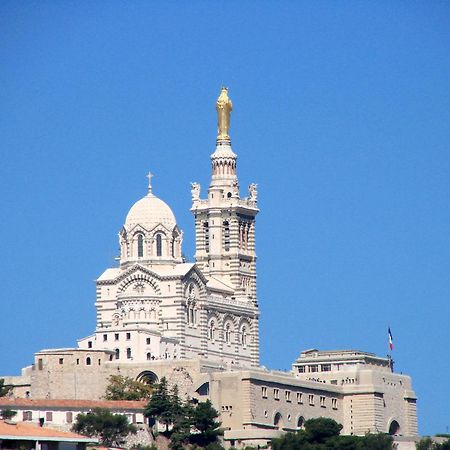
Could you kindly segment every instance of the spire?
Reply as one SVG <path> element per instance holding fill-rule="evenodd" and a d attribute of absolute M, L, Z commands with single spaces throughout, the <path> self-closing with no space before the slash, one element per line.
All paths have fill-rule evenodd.
<path fill-rule="evenodd" d="M 229 130 L 230 126 L 230 116 L 232 109 L 232 104 L 231 100 L 228 96 L 228 88 L 222 86 L 221 91 L 216 103 L 216 109 L 218 117 L 218 129 L 217 142 L 223 141 L 230 142 Z"/>
<path fill-rule="evenodd" d="M 148 179 L 148 194 L 146 195 L 153 195 L 152 192 L 152 186 L 151 181 L 154 175 L 149 171 L 147 175 L 146 176 Z"/>

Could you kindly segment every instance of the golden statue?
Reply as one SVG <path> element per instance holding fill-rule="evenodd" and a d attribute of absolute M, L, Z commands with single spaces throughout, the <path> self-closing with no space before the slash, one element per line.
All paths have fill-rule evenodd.
<path fill-rule="evenodd" d="M 230 140 L 229 134 L 230 122 L 230 114 L 232 110 L 232 103 L 228 96 L 228 88 L 222 87 L 221 92 L 216 103 L 216 107 L 218 118 L 218 133 L 217 140 Z"/>

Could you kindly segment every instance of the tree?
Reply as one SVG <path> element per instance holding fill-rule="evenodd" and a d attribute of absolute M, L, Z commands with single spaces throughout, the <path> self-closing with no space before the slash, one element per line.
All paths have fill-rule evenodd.
<path fill-rule="evenodd" d="M 332 419 L 323 417 L 319 417 L 321 418 L 310 419 L 305 422 L 305 431 L 308 436 L 308 441 L 314 443 L 324 443 L 327 439 L 338 436 L 343 427 L 343 426 Z"/>
<path fill-rule="evenodd" d="M 105 399 L 110 400 L 145 400 L 150 398 L 154 388 L 150 385 L 137 381 L 129 377 L 125 377 L 120 375 L 112 375 L 108 378 L 109 383 L 106 389 L 105 395 Z"/>
<path fill-rule="evenodd" d="M 429 437 L 423 437 L 416 445 L 416 449 L 419 450 L 450 450 L 450 439 L 444 442 L 440 443 L 438 443 L 434 441 Z M 446 435 L 441 436 L 446 438 Z"/>
<path fill-rule="evenodd" d="M 16 416 L 17 413 L 18 412 L 10 409 L 3 409 L 0 413 L 1 418 L 4 420 L 8 420 Z"/>
<path fill-rule="evenodd" d="M 200 433 L 191 435 L 191 439 L 200 445 L 203 446 L 217 442 L 218 437 L 221 433 L 220 427 L 222 423 L 215 420 L 219 417 L 219 414 L 213 407 L 210 401 L 208 399 L 207 401 L 198 403 L 193 412 L 192 426 Z"/>
<path fill-rule="evenodd" d="M 376 434 L 368 434 L 364 436 L 341 436 L 340 433 L 342 426 L 333 420 L 328 418 L 309 419 L 305 423 L 305 430 L 301 430 L 295 433 L 289 433 L 277 439 L 272 439 L 272 446 L 273 450 L 368 450 L 392 450 L 393 440 L 391 436 L 382 433 Z"/>
<path fill-rule="evenodd" d="M 362 444 L 362 449 L 373 450 L 389 450 L 393 448 L 393 437 L 387 434 L 382 433 L 372 434 L 368 433 L 363 437 L 361 438 Z"/>
<path fill-rule="evenodd" d="M 124 439 L 129 434 L 135 434 L 137 430 L 135 426 L 130 424 L 126 416 L 113 414 L 107 409 L 103 408 L 95 408 L 93 411 L 86 414 L 79 414 L 76 419 L 76 421 L 72 428 L 73 431 L 87 436 L 98 438 L 102 444 L 109 447 L 114 446 L 119 446 Z"/>
<path fill-rule="evenodd" d="M 173 409 L 173 399 L 168 390 L 167 381 L 165 377 L 163 377 L 160 383 L 157 384 L 148 404 L 144 412 L 144 416 L 154 418 L 166 426 L 166 433 L 169 429 L 169 425 L 173 424 L 174 420 Z"/>
<path fill-rule="evenodd" d="M 5 386 L 5 380 L 2 378 L 0 378 L 0 397 L 2 397 L 6 396 L 11 392 L 12 388 L 12 386 Z"/>

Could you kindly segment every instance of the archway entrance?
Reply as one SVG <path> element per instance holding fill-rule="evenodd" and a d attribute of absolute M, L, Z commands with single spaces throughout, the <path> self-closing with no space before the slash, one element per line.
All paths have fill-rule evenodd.
<path fill-rule="evenodd" d="M 400 431 L 400 427 L 399 423 L 395 420 L 393 420 L 390 425 L 389 428 L 389 435 L 398 435 Z"/>
<path fill-rule="evenodd" d="M 159 382 L 158 376 L 153 372 L 151 371 L 145 371 L 140 373 L 136 379 L 138 381 L 145 384 L 149 385 L 153 385 Z"/>

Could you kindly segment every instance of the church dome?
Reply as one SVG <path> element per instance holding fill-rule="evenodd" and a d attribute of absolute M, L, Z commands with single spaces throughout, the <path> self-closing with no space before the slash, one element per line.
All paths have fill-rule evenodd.
<path fill-rule="evenodd" d="M 161 224 L 171 231 L 176 225 L 176 221 L 175 216 L 170 207 L 163 201 L 151 193 L 150 193 L 138 201 L 132 206 L 127 215 L 125 222 L 125 228 L 129 231 L 137 225 L 139 225 L 150 231 L 156 226 Z"/>

